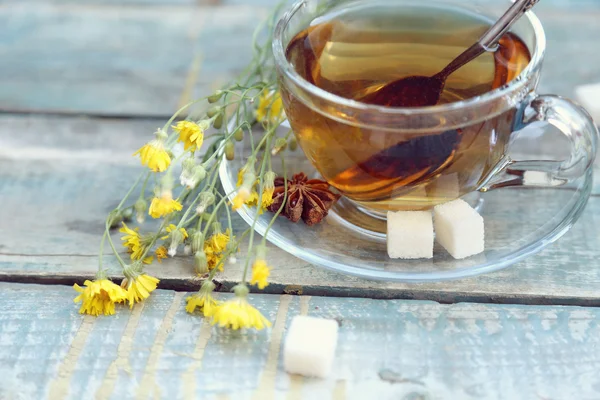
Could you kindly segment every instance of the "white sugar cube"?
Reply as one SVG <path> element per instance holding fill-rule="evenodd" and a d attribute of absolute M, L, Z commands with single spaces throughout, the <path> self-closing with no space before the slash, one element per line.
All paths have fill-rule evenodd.
<path fill-rule="evenodd" d="M 456 259 L 462 259 L 480 253 L 484 251 L 484 222 L 482 217 L 469 204 L 459 199 L 434 207 L 434 224 L 436 236 L 436 240 Z"/>
<path fill-rule="evenodd" d="M 430 211 L 400 211 L 398 212 L 388 212 L 387 217 L 387 250 L 390 258 L 412 259 L 425 258 L 433 258 L 433 244 L 434 240 L 433 229 L 432 216 Z"/>
<path fill-rule="evenodd" d="M 304 375 L 304 376 L 324 378 L 330 373 L 333 363 L 338 334 L 338 324 L 335 320 L 331 320 L 305 316 L 295 316 L 292 321 L 284 345 L 284 368 L 288 373 Z"/>
<path fill-rule="evenodd" d="M 585 85 L 580 86 L 575 89 L 576 100 L 588 111 L 598 125 L 600 122 L 600 82 L 595 84 L 591 84 Z"/>

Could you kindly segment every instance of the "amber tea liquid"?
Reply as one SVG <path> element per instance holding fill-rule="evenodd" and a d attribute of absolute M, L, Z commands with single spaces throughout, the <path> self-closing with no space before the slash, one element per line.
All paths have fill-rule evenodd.
<path fill-rule="evenodd" d="M 283 86 L 282 93 L 288 118 L 303 150 L 325 179 L 349 198 L 377 210 L 402 209 L 404 204 L 419 205 L 423 209 L 477 189 L 483 179 L 502 157 L 512 131 L 515 109 L 485 121 L 469 125 L 477 116 L 465 115 L 465 126 L 459 129 L 412 134 L 365 128 L 338 121 L 312 109 L 296 98 Z M 377 91 L 390 82 L 411 75 L 431 76 L 442 70 L 451 60 L 476 41 L 492 22 L 479 16 L 458 10 L 375 3 L 349 9 L 320 17 L 290 41 L 286 53 L 288 60 L 299 74 L 310 83 L 339 96 L 360 101 L 367 95 Z M 501 40 L 498 51 L 485 54 L 453 73 L 448 79 L 439 104 L 450 103 L 476 97 L 506 84 L 520 74 L 530 61 L 529 49 L 517 35 L 508 32 Z"/>

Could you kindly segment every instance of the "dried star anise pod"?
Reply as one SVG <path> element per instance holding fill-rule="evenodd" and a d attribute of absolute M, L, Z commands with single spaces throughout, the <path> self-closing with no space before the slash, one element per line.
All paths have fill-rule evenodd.
<path fill-rule="evenodd" d="M 286 202 L 281 213 L 293 222 L 298 222 L 300 218 L 308 225 L 311 226 L 322 221 L 327 214 L 332 205 L 339 199 L 340 195 L 332 192 L 328 183 L 324 181 L 316 179 L 309 180 L 304 173 L 297 173 L 287 184 L 288 194 Z M 273 195 L 273 202 L 267 209 L 272 212 L 277 212 L 282 205 L 285 195 L 285 183 L 284 178 L 278 177 L 274 181 L 275 189 Z"/>

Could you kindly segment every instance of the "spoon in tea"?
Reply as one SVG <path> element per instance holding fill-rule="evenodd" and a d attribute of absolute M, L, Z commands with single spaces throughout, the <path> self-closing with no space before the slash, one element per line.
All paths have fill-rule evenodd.
<path fill-rule="evenodd" d="M 371 104 L 394 107 L 421 107 L 437 105 L 443 91 L 448 76 L 483 53 L 497 49 L 498 42 L 509 29 L 523 14 L 534 6 L 540 0 L 516 0 L 506 12 L 483 34 L 479 40 L 448 64 L 442 71 L 431 77 L 421 76 L 411 76 L 400 79 L 387 84 L 380 89 L 362 98 L 361 101 Z"/>

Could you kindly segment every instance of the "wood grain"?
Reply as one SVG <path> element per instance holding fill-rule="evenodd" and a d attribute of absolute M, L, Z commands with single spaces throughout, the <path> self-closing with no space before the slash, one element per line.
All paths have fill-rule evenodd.
<path fill-rule="evenodd" d="M 435 302 L 312 297 L 307 312 L 310 316 L 335 319 L 341 324 L 333 370 L 325 380 L 304 378 L 301 385 L 293 384 L 293 377 L 284 372 L 281 359 L 269 357 L 273 351 L 279 351 L 292 318 L 301 313 L 301 296 L 283 297 L 288 304 L 285 314 L 281 312 L 282 296 L 254 295 L 251 300 L 281 331 L 277 337 L 271 331 L 231 333 L 211 327 L 211 335 L 204 334 L 202 364 L 198 367 L 195 346 L 205 326 L 201 317 L 187 314 L 174 292 L 160 290 L 152 294 L 141 311 L 140 320 L 129 337 L 123 334 L 132 312 L 126 307 L 119 307 L 116 316 L 91 318 L 87 340 L 82 343 L 75 332 L 85 319 L 72 302 L 72 288 L 0 283 L 0 398 L 50 398 L 51 382 L 65 370 L 74 371 L 65 389 L 69 399 L 92 399 L 114 360 L 124 358 L 118 369 L 119 380 L 107 398 L 129 398 L 138 391 L 148 367 L 157 366 L 151 384 L 156 399 L 183 399 L 186 394 L 183 384 L 191 367 L 195 368 L 193 398 L 211 399 L 224 398 L 250 399 L 261 383 L 260 375 L 269 371 L 273 373 L 272 386 L 263 389 L 264 396 L 275 399 L 307 398 L 364 399 L 376 394 L 381 399 L 591 399 L 600 397 L 600 381 L 596 372 L 600 366 L 600 309 L 574 307 L 464 304 L 442 305 Z M 123 353 L 123 342 L 130 343 L 131 351 Z M 81 345 L 77 357 L 68 349 Z M 160 325 L 170 319 L 170 330 Z"/>
<path fill-rule="evenodd" d="M 93 276 L 97 267 L 97 253 L 105 215 L 114 207 L 141 169 L 132 153 L 151 136 L 156 127 L 156 121 L 140 121 L 62 117 L 10 116 L 0 116 L 0 279 L 8 281 L 60 283 L 71 284 Z M 503 271 L 475 278 L 435 284 L 404 284 L 366 281 L 329 272 L 306 263 L 273 246 L 269 245 L 269 260 L 274 266 L 268 293 L 299 293 L 315 295 L 418 299 L 434 300 L 446 303 L 463 301 L 486 302 L 599 305 L 600 261 L 600 237 L 596 234 L 600 220 L 600 197 L 593 197 L 580 221 L 564 238 L 541 253 Z M 178 257 L 150 267 L 149 271 L 162 279 L 161 287 L 194 290 L 199 286 L 193 278 L 193 263 L 190 257 Z M 240 279 L 242 265 L 227 265 L 226 272 L 217 277 L 221 291 L 227 291 Z M 506 212 L 506 224 L 522 224 L 512 212 Z M 114 259 L 106 257 L 112 273 L 118 276 L 119 270 Z M 236 213 L 233 222 L 238 229 L 246 226 Z M 119 237 L 116 233 L 113 238 L 119 243 Z"/>
<path fill-rule="evenodd" d="M 254 28 L 278 0 L 131 0 L 127 1 L 107 0 L 76 1 L 72 0 L 22 1 L 10 0 L 0 10 L 0 24 L 5 27 L 0 49 L 3 62 L 0 66 L 0 111 L 109 115 L 150 116 L 168 117 L 185 96 L 195 97 L 208 94 L 244 67 L 251 57 L 249 45 Z M 600 81 L 596 40 L 600 35 L 600 3 L 589 0 L 569 1 L 555 0 L 542 2 L 535 8 L 547 31 L 548 48 L 540 92 L 572 96 L 575 85 Z M 480 1 L 487 8 L 502 7 L 490 0 Z M 198 69 L 193 68 L 199 57 L 202 61 Z M 190 74 L 198 75 L 196 80 L 187 79 Z"/>
<path fill-rule="evenodd" d="M 19 2 L 0 8 L 0 24 L 5 27 L 0 54 L 5 61 L 0 68 L 0 111 L 59 113 L 81 113 L 102 115 L 157 116 L 171 116 L 185 93 L 195 97 L 212 92 L 245 66 L 251 57 L 250 38 L 255 26 L 266 15 L 266 7 L 243 5 L 211 7 L 196 5 L 166 7 L 162 5 L 144 6 L 111 4 L 107 5 Z M 190 69 L 196 76 L 191 87 L 185 87 Z M 194 62 L 200 56 L 202 61 L 201 66 L 193 70 Z"/>

